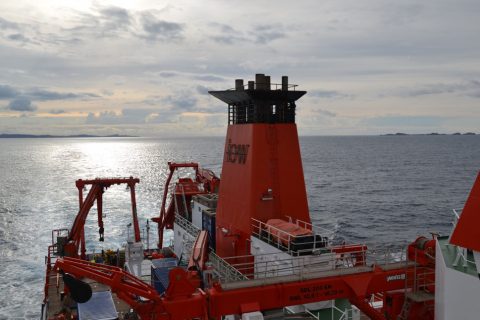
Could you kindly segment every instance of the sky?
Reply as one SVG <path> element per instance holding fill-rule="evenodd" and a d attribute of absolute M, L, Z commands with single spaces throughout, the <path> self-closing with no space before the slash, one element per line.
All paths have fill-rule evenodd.
<path fill-rule="evenodd" d="M 301 135 L 364 135 L 389 133 L 480 132 L 480 2 L 475 0 L 397 1 L 355 0 L 315 1 L 180 1 L 1 0 L 0 5 L 0 133 L 20 133 L 66 135 L 77 134 L 161 136 L 201 136 L 224 135 L 227 121 L 226 105 L 209 95 L 207 91 L 233 88 L 235 79 L 254 80 L 255 72 L 270 75 L 273 83 L 279 83 L 283 74 L 308 93 L 297 104 L 297 123 Z"/>

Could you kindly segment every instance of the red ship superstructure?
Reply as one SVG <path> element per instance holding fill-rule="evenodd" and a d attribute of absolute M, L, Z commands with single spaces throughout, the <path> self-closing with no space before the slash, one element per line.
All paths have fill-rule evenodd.
<path fill-rule="evenodd" d="M 280 84 L 271 84 L 269 75 L 257 74 L 254 81 L 236 80 L 234 89 L 209 92 L 228 105 L 228 125 L 221 177 L 195 163 L 168 163 L 170 173 L 166 181 L 159 216 L 152 219 L 158 226 L 158 248 L 150 249 L 140 237 L 135 200 L 135 184 L 141 182 L 134 178 L 114 178 L 77 181 L 80 210 L 71 229 L 54 230 L 47 260 L 47 273 L 42 317 L 50 319 L 72 318 L 87 319 L 281 319 L 298 318 L 321 319 L 434 319 L 435 295 L 435 252 L 440 239 L 419 237 L 406 250 L 372 249 L 363 244 L 335 243 L 333 232 L 313 224 L 310 218 L 295 118 L 297 100 L 305 94 L 283 76 Z M 131 191 L 134 237 L 122 248 L 95 254 L 85 251 L 84 221 L 93 205 L 97 204 L 100 240 L 103 240 L 102 194 L 110 185 L 126 183 Z M 192 170 L 191 174 L 171 183 L 172 177 L 177 170 Z M 173 229 L 172 245 L 165 246 L 164 229 Z M 92 187 L 84 200 L 82 189 L 87 185 Z"/>

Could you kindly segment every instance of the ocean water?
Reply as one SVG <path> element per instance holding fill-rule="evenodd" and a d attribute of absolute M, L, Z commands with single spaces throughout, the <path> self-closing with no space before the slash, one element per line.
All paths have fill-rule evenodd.
<path fill-rule="evenodd" d="M 0 139 L 0 319 L 21 318 L 38 318 L 42 299 L 47 247 L 51 241 L 51 230 L 55 228 L 70 227 L 78 209 L 77 190 L 74 183 L 76 179 L 115 176 L 138 176 L 141 181 L 137 188 L 137 206 L 140 223 L 143 230 L 147 219 L 158 215 L 168 161 L 195 161 L 220 173 L 224 138 L 158 139 L 136 138 L 108 138 L 80 139 Z M 461 208 L 480 168 L 480 136 L 369 136 L 365 137 L 304 137 L 300 139 L 306 183 L 312 220 L 316 223 L 334 230 L 336 238 L 380 246 L 411 242 L 419 235 L 427 235 L 432 231 L 448 234 L 451 226 L 453 208 Z M 130 221 L 129 193 L 123 187 L 115 186 L 104 193 L 105 229 L 105 243 L 98 243 L 95 213 L 89 217 L 86 227 L 88 246 L 93 251 L 120 245 L 129 232 L 127 225 Z M 153 231 L 151 235 L 153 245 L 155 237 Z"/>

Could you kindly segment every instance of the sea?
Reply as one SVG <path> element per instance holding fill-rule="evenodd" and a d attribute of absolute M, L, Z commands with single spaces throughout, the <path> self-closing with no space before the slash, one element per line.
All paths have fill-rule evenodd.
<path fill-rule="evenodd" d="M 136 189 L 138 214 L 143 237 L 146 238 L 146 221 L 159 213 L 164 183 L 168 172 L 167 161 L 194 161 L 220 174 L 223 155 L 224 137 L 163 139 L 155 138 L 88 138 L 0 139 L 0 319 L 38 318 L 41 310 L 47 248 L 51 243 L 51 229 L 70 227 L 78 210 L 78 192 L 74 181 L 81 178 L 129 176 L 139 177 L 140 182 Z M 301 137 L 300 142 L 310 211 L 313 222 L 333 231 L 337 240 L 362 243 L 378 247 L 394 247 L 414 241 L 420 234 L 429 237 L 431 232 L 449 235 L 453 219 L 453 210 L 462 208 L 480 168 L 480 136 L 452 135 L 409 135 L 405 136 L 371 136 Z M 98 230 L 95 211 L 89 216 L 86 226 L 87 247 L 91 250 L 100 250 L 120 246 L 131 233 L 130 192 L 123 186 L 112 186 L 104 195 L 105 242 L 98 242 Z M 156 242 L 155 227 L 149 231 L 150 247 Z"/>

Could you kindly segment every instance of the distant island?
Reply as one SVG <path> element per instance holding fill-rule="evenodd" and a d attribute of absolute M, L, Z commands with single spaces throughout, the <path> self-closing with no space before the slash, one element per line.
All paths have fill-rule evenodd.
<path fill-rule="evenodd" d="M 125 135 L 121 135 L 117 134 L 100 136 L 101 135 L 78 134 L 80 135 L 43 135 L 21 134 L 0 134 L 0 138 L 100 138 L 109 137 L 107 138 L 114 137 L 122 137 L 120 138 L 127 137 L 134 137 L 136 136 Z"/>
<path fill-rule="evenodd" d="M 451 134 L 441 133 L 431 132 L 433 133 L 419 134 L 411 134 L 403 133 L 399 132 L 401 133 L 395 133 L 383 134 L 383 136 L 398 136 L 417 135 L 434 135 L 432 136 L 441 135 L 475 135 L 477 134 L 473 132 L 469 132 L 463 133 L 458 132 Z"/>

